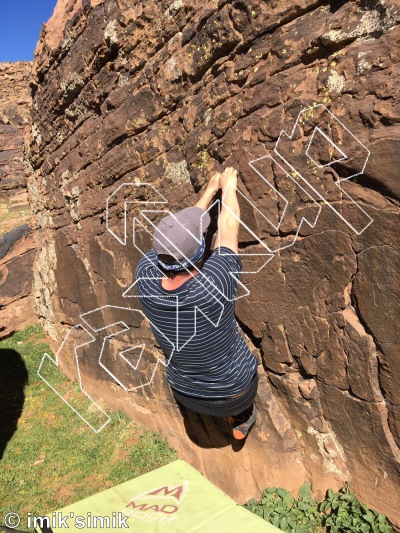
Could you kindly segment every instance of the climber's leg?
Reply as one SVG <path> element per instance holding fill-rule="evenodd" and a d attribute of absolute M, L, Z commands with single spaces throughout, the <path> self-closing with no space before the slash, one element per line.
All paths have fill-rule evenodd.
<path fill-rule="evenodd" d="M 237 414 L 241 413 L 251 405 L 257 394 L 258 384 L 258 375 L 256 372 L 253 378 L 249 385 L 241 392 L 232 396 L 224 398 L 218 398 L 196 397 L 187 395 L 180 392 L 171 387 L 172 392 L 176 400 L 186 407 L 200 414 L 205 414 L 218 417 L 236 416 Z"/>
<path fill-rule="evenodd" d="M 242 440 L 246 438 L 251 428 L 256 421 L 258 410 L 253 402 L 248 408 L 238 415 L 227 417 L 226 418 L 230 425 L 233 437 L 238 440 Z"/>

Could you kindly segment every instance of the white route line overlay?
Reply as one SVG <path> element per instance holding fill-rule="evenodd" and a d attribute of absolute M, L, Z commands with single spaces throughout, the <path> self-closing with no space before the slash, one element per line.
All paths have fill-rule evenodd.
<path fill-rule="evenodd" d="M 97 429 L 91 425 L 91 423 L 74 408 L 46 379 L 41 373 L 42 367 L 46 359 L 51 361 L 55 366 L 59 367 L 58 359 L 58 355 L 71 332 L 75 329 L 84 329 L 85 331 L 92 339 L 89 343 L 95 341 L 95 339 L 82 325 L 75 325 L 67 333 L 60 346 L 55 356 L 55 360 L 47 353 L 44 354 L 36 374 L 61 398 L 61 400 L 65 403 L 96 433 L 98 433 L 110 422 L 111 418 L 90 396 L 83 388 L 77 356 L 77 349 L 87 344 L 85 343 L 74 347 L 76 366 L 77 364 L 79 386 L 81 391 L 89 398 L 99 411 L 103 413 L 107 420 Z"/>
<path fill-rule="evenodd" d="M 120 325 L 123 329 L 115 333 L 109 334 L 104 337 L 98 361 L 100 366 L 125 390 L 128 392 L 141 388 L 152 383 L 156 371 L 160 363 L 167 367 L 176 347 L 150 320 L 149 323 L 157 331 L 172 348 L 171 355 L 165 363 L 162 359 L 158 358 L 154 369 L 149 381 L 136 387 L 129 388 L 116 376 L 112 372 L 105 364 L 103 358 L 106 344 L 108 339 L 114 338 L 121 334 L 126 332 L 132 329 L 124 321 L 117 321 L 106 325 L 100 328 L 93 328 L 85 317 L 98 311 L 105 309 L 118 309 L 124 311 L 141 314 L 142 318 L 146 318 L 142 311 L 138 309 L 127 308 L 119 306 L 106 305 L 101 307 L 80 315 L 80 317 L 85 323 L 93 331 L 97 333 L 116 325 Z M 136 347 L 131 345 L 123 350 L 118 352 L 118 354 L 135 372 L 139 366 L 146 346 L 143 344 L 143 348 L 135 366 L 121 354 Z M 160 299 L 175 299 L 177 304 L 177 296 L 173 295 L 166 295 L 164 296 L 160 296 Z M 159 298 L 156 296 L 144 296 L 144 298 Z M 178 315 L 178 305 L 176 305 L 176 315 Z"/>
<path fill-rule="evenodd" d="M 168 202 L 165 198 L 155 187 L 150 184 L 144 183 L 131 183 L 123 183 L 116 188 L 106 200 L 106 228 L 121 245 L 126 245 L 127 233 L 127 204 L 131 203 L 140 204 L 167 204 Z M 152 201 L 130 200 L 124 200 L 124 214 L 123 229 L 124 227 L 123 240 L 109 227 L 109 208 L 110 200 L 120 192 L 123 188 L 128 186 L 129 187 L 133 186 L 138 188 L 141 187 L 152 189 L 156 193 L 160 199 Z"/>
<path fill-rule="evenodd" d="M 184 268 L 188 274 L 192 268 L 197 271 L 196 279 L 209 294 L 211 297 L 215 298 L 207 286 L 211 284 L 213 288 L 227 301 L 232 301 L 247 296 L 250 292 L 245 285 L 240 282 L 239 277 L 234 274 L 241 274 L 233 270 L 230 274 L 236 279 L 238 283 L 243 289 L 245 293 L 241 297 L 236 297 L 231 300 L 222 292 L 219 289 L 195 264 L 191 262 L 190 258 L 185 255 L 169 238 L 164 235 L 165 238 L 175 251 L 183 256 L 184 261 L 190 262 L 188 266 Z M 243 257 L 252 256 L 269 258 L 256 270 L 251 270 L 243 271 L 243 273 L 256 274 L 274 257 L 274 254 L 267 245 L 260 240 L 255 233 L 228 208 L 233 215 L 246 229 L 263 247 L 266 251 L 265 253 L 253 253 L 249 254 L 243 253 L 237 255 Z M 154 231 L 157 227 L 146 215 L 146 213 L 162 213 L 165 215 L 171 215 L 181 227 L 181 228 L 189 233 L 183 225 L 178 221 L 173 213 L 167 210 L 142 210 L 141 215 Z M 133 235 L 133 243 L 135 248 L 143 255 L 146 253 L 138 245 L 136 239 L 136 225 L 140 225 L 144 231 L 153 236 L 153 233 L 139 220 L 134 217 L 133 224 L 134 228 Z M 128 293 L 136 284 L 137 280 L 123 293 L 124 298 Z M 218 232 L 217 241 L 220 246 L 220 236 Z M 208 211 L 218 202 L 218 201 L 212 204 L 207 210 Z M 157 270 L 162 274 L 157 265 L 153 263 Z M 199 245 L 202 242 L 196 238 Z"/>
<path fill-rule="evenodd" d="M 340 183 L 363 173 L 370 156 L 370 150 L 334 115 L 322 104 L 316 104 L 316 105 L 306 108 L 299 112 L 291 133 L 289 134 L 284 130 L 281 131 L 275 146 L 274 151 L 289 168 L 309 187 L 316 195 L 326 205 L 349 227 L 359 236 L 373 221 L 369 214 L 362 208 L 357 203 L 340 185 Z M 353 174 L 344 178 L 339 179 L 335 184 L 357 209 L 362 212 L 369 221 L 360 231 L 355 228 L 336 208 L 321 195 L 318 191 L 279 151 L 279 145 L 283 136 L 291 140 L 295 134 L 296 130 L 303 115 L 318 108 L 321 108 L 354 139 L 359 146 L 366 152 L 365 160 L 361 168 Z M 315 127 L 305 153 L 307 155 L 313 140 L 316 129 L 343 156 L 340 158 L 332 161 L 325 165 L 319 165 L 308 155 L 309 159 L 319 168 L 331 165 L 346 158 L 347 156 L 340 147 L 333 142 L 331 138 L 322 131 L 319 127 Z M 319 218 L 319 212 L 317 218 Z"/>
<path fill-rule="evenodd" d="M 83 325 L 79 324 L 70 329 L 57 352 L 55 360 L 45 353 L 40 364 L 37 374 L 92 430 L 98 433 L 108 424 L 111 418 L 89 395 L 83 387 L 78 358 L 77 349 L 92 343 L 97 339 Z M 107 418 L 106 422 L 98 429 L 94 428 L 40 373 L 45 359 L 49 360 L 58 367 L 58 355 L 72 330 L 82 328 L 92 339 L 74 347 L 75 357 L 80 389 Z M 144 183 L 122 183 L 107 199 L 106 208 L 106 228 L 120 244 L 126 245 L 127 239 L 127 204 L 131 203 L 142 204 L 166 204 L 167 200 L 153 185 Z M 159 296 L 141 296 L 145 298 L 164 298 L 171 297 L 176 299 L 176 344 L 171 342 L 154 324 L 150 323 L 165 339 L 172 347 L 171 354 L 166 362 L 158 358 L 150 378 L 148 382 L 129 388 L 108 368 L 103 359 L 105 344 L 111 339 L 130 330 L 129 326 L 122 321 L 117 321 L 100 328 L 93 328 L 85 318 L 89 315 L 106 308 L 110 308 L 139 313 L 144 317 L 142 310 L 107 305 L 79 315 L 81 319 L 95 334 L 116 325 L 122 326 L 122 330 L 104 337 L 98 361 L 99 365 L 126 391 L 130 392 L 151 384 L 160 362 L 166 368 L 175 352 L 179 351 L 196 335 L 197 321 L 197 312 L 201 312 L 214 327 L 218 326 L 225 304 L 221 302 L 222 309 L 217 321 L 213 322 L 196 306 L 194 310 L 194 334 L 179 348 L 179 301 L 177 296 L 171 295 Z M 249 162 L 249 165 L 259 176 L 286 203 L 277 225 L 270 220 L 246 197 L 238 190 L 239 194 L 273 227 L 278 231 L 284 218 L 289 203 L 285 196 L 277 190 L 275 186 L 255 168 L 255 163 L 269 157 L 284 173 L 298 187 L 304 192 L 317 207 L 318 211 L 314 221 L 302 217 L 292 243 L 272 250 L 238 217 L 231 210 L 224 202 L 225 193 L 222 198 L 222 204 L 265 250 L 265 253 L 237 254 L 241 256 L 264 256 L 268 259 L 256 270 L 242 272 L 256 275 L 274 257 L 276 252 L 294 245 L 304 222 L 314 229 L 321 212 L 321 207 L 309 193 L 271 156 L 267 155 Z M 367 153 L 367 157 L 361 170 L 353 175 L 337 180 L 336 185 L 340 187 L 340 182 L 363 173 L 371 152 L 321 103 L 301 110 L 290 135 L 282 130 L 274 148 L 275 154 L 327 205 L 359 236 L 374 220 L 342 189 L 341 190 L 358 209 L 362 211 L 369 220 L 368 224 L 360 231 L 354 228 L 351 223 L 326 200 L 284 157 L 278 150 L 282 136 L 292 140 L 302 115 L 315 108 L 322 107 L 342 127 L 346 130 Z M 316 126 L 307 145 L 305 154 L 316 166 L 321 167 L 327 166 L 348 158 L 344 151 L 331 140 L 320 127 Z M 158 195 L 158 200 L 149 201 L 133 200 L 124 200 L 123 235 L 122 239 L 109 225 L 109 210 L 110 200 L 126 187 L 140 187 L 149 188 Z M 308 154 L 316 132 L 323 136 L 339 153 L 341 157 L 324 165 L 320 165 Z M 146 344 L 136 344 L 119 351 L 118 355 L 133 371 L 137 371 L 142 359 Z M 136 225 L 140 225 L 147 233 L 153 233 L 140 221 L 134 216 L 133 221 L 133 245 L 142 255 L 146 254 L 137 244 L 136 237 Z M 195 268 L 198 272 L 196 279 L 210 292 L 203 282 L 201 271 L 167 238 L 170 244 L 189 262 L 189 266 L 184 270 Z M 157 228 L 145 213 L 163 213 L 176 216 L 168 210 L 141 210 L 140 214 L 153 229 Z M 123 354 L 138 347 L 142 349 L 135 366 Z M 126 289 L 122 296 L 126 298 L 138 298 L 138 296 L 129 294 L 139 280 L 155 278 L 139 278 Z M 240 282 L 238 272 L 230 272 L 246 292 L 245 296 L 249 295 L 249 290 Z M 213 285 L 219 294 L 226 297 L 212 282 L 208 277 L 204 276 L 207 283 Z M 220 238 L 219 232 L 217 236 L 219 246 Z M 214 203 L 209 207 L 207 211 L 213 207 Z"/>

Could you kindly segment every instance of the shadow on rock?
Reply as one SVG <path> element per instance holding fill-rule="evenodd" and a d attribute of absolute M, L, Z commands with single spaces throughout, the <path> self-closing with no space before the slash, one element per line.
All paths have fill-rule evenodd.
<path fill-rule="evenodd" d="M 235 451 L 240 451 L 244 443 L 235 441 L 229 432 L 229 427 L 226 421 L 222 418 L 199 414 L 186 408 L 177 402 L 181 414 L 184 422 L 186 432 L 191 441 L 201 448 L 223 448 L 229 446 Z"/>
<path fill-rule="evenodd" d="M 24 362 L 20 354 L 16 351 L 12 349 L 0 349 L 0 460 L 2 458 L 8 443 L 12 437 L 17 428 L 17 422 L 21 415 L 25 399 L 24 388 L 28 381 L 28 373 Z"/>

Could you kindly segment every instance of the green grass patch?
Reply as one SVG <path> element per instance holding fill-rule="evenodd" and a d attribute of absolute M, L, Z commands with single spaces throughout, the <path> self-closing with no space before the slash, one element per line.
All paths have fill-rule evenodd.
<path fill-rule="evenodd" d="M 26 529 L 26 518 L 28 511 L 37 516 L 41 516 L 164 465 L 176 459 L 176 454 L 159 435 L 136 425 L 120 413 L 108 413 L 112 419 L 102 431 L 95 433 L 49 388 L 36 373 L 44 353 L 52 354 L 40 326 L 31 326 L 0 342 L 1 371 L 0 382 L 0 405 L 11 405 L 11 411 L 18 413 L 18 406 L 22 407 L 16 429 L 6 447 L 0 466 L 0 523 L 5 513 L 12 511 L 22 515 L 21 529 Z M 81 392 L 77 384 L 72 384 L 58 369 L 51 382 L 75 395 L 76 405 L 81 405 Z M 23 398 L 21 391 L 25 371 L 27 379 Z M 15 421 L 9 420 L 11 427 Z M 0 430 L 4 433 L 4 423 Z"/>
<path fill-rule="evenodd" d="M 337 493 L 329 489 L 323 501 L 311 498 L 311 483 L 305 483 L 299 490 L 299 497 L 294 499 L 286 489 L 280 488 L 266 488 L 260 501 L 252 499 L 243 506 L 287 533 L 321 533 L 325 532 L 334 533 L 393 533 L 391 526 L 384 515 L 368 508 L 368 506 L 360 502 L 350 490 L 348 483 Z"/>
<path fill-rule="evenodd" d="M 31 216 L 30 210 L 27 208 L 21 209 L 17 209 L 13 210 L 11 202 L 0 202 L 0 236 L 2 236 L 10 231 L 15 228 L 20 226 L 25 223 L 29 223 Z"/>

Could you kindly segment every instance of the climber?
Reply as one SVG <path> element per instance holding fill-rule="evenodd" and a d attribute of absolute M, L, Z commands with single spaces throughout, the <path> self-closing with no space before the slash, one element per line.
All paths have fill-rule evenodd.
<path fill-rule="evenodd" d="M 237 171 L 230 167 L 211 178 L 203 195 L 196 204 L 161 219 L 153 235 L 153 249 L 143 256 L 136 269 L 137 288 L 143 312 L 149 320 L 152 332 L 168 360 L 166 375 L 176 400 L 186 407 L 198 413 L 224 418 L 229 422 L 233 437 L 241 441 L 246 437 L 257 416 L 257 410 L 253 402 L 257 392 L 258 379 L 256 358 L 250 351 L 239 331 L 234 313 L 234 300 L 237 290 L 238 280 L 229 273 L 234 272 L 238 276 L 242 269 L 241 261 L 238 255 L 238 237 L 240 210 L 237 198 Z M 223 203 L 218 222 L 218 233 L 214 250 L 207 260 L 204 256 L 206 231 L 211 221 L 207 209 L 221 187 Z"/>

